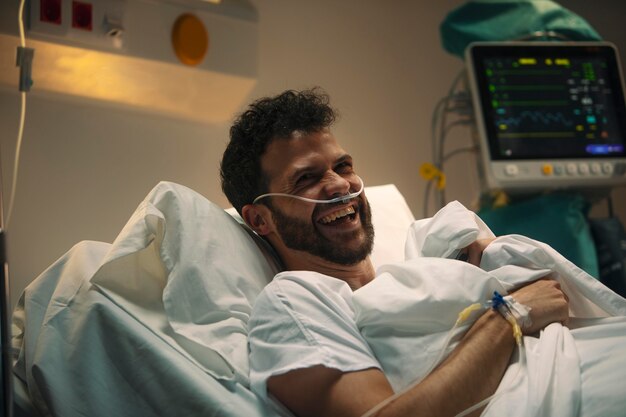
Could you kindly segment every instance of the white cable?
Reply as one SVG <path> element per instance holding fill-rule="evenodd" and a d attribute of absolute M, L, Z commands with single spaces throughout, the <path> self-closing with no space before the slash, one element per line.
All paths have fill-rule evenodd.
<path fill-rule="evenodd" d="M 470 146 L 456 149 L 445 154 L 442 160 L 444 163 L 446 162 L 453 157 L 462 153 L 477 152 L 478 148 L 475 144 Z"/>
<path fill-rule="evenodd" d="M 12 179 L 11 191 L 8 206 L 6 220 L 4 228 L 8 229 L 12 215 L 15 199 L 17 184 L 21 147 L 23 140 L 23 134 L 25 121 L 26 103 L 26 91 L 21 91 L 21 105 L 19 125 L 16 147 L 15 156 Z M 18 21 L 20 40 L 20 44 L 24 49 L 25 45 L 25 35 L 23 19 L 23 12 L 25 4 L 25 0 L 21 0 L 19 8 Z"/>
<path fill-rule="evenodd" d="M 465 74 L 465 69 L 462 69 L 455 77 L 448 91 L 447 95 L 439 100 L 434 109 L 431 120 L 431 149 L 433 163 L 437 169 L 442 170 L 443 148 L 443 142 L 448 129 L 446 125 L 447 113 L 454 111 L 458 112 L 458 108 L 449 108 L 449 104 L 457 97 L 455 91 L 460 82 L 464 80 Z M 438 210 L 445 205 L 445 197 L 444 190 L 432 190 L 438 198 L 436 204 Z M 430 192 L 430 187 L 427 186 L 424 197 L 424 201 L 430 197 L 426 194 Z M 424 217 L 428 217 L 427 208 L 427 203 L 424 206 Z M 458 122 L 463 124 L 463 121 Z"/>
<path fill-rule="evenodd" d="M 518 349 L 520 357 L 519 365 L 515 374 L 511 379 L 510 385 L 505 389 L 503 389 L 499 392 L 495 393 L 476 404 L 468 408 L 455 416 L 456 417 L 463 417 L 484 406 L 487 404 L 512 390 L 515 384 L 514 384 L 520 375 L 520 372 L 523 367 L 525 367 L 526 361 L 526 357 L 524 349 L 522 345 L 518 345 Z"/>
<path fill-rule="evenodd" d="M 423 201 L 423 218 L 427 218 L 428 216 L 428 210 L 429 202 L 433 181 L 428 180 L 426 184 Z"/>
<path fill-rule="evenodd" d="M 438 143 L 437 128 L 439 119 L 446 106 L 449 97 L 446 96 L 441 98 L 437 103 L 433 111 L 431 119 L 431 154 L 433 163 L 436 167 L 439 157 L 438 152 L 439 148 Z M 428 208 L 432 185 L 432 181 L 428 181 L 424 193 L 423 202 L 424 200 L 423 209 L 423 218 L 428 217 Z"/>
<path fill-rule="evenodd" d="M 462 312 L 453 326 L 448 332 L 437 357 L 431 364 L 426 372 L 424 372 L 422 377 L 416 380 L 403 390 L 387 398 L 365 413 L 360 417 L 370 417 L 407 392 L 419 384 L 428 376 L 432 373 L 432 372 L 442 360 L 450 343 L 456 329 L 465 321 L 465 317 L 461 317 L 466 311 L 470 311 L 475 306 L 480 304 L 476 304 L 469 307 Z"/>
<path fill-rule="evenodd" d="M 447 102 L 448 96 L 440 98 L 433 111 L 431 119 L 431 150 L 432 160 L 435 165 L 438 158 L 438 151 L 437 128 L 440 115 Z"/>
<path fill-rule="evenodd" d="M 21 149 L 23 138 L 23 133 L 25 121 L 26 101 L 26 92 L 21 92 L 21 109 L 19 129 L 15 154 L 14 166 L 13 170 L 11 190 L 8 207 L 5 225 L 5 230 L 8 229 L 14 206 L 18 175 Z"/>

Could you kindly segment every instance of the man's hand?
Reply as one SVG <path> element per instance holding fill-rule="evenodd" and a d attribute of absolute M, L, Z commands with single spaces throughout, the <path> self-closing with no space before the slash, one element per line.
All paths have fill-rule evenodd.
<path fill-rule="evenodd" d="M 487 238 L 485 239 L 479 239 L 475 241 L 471 244 L 462 250 L 467 254 L 467 262 L 479 267 L 482 256 L 484 249 L 496 238 Z"/>
<path fill-rule="evenodd" d="M 569 301 L 566 295 L 562 291 L 558 282 L 550 279 L 543 279 L 527 285 L 519 289 L 511 294 L 518 302 L 531 308 L 530 313 L 530 318 L 532 323 L 529 327 L 522 329 L 525 334 L 533 334 L 541 330 L 549 324 L 555 322 L 567 323 L 569 315 Z M 477 240 L 462 250 L 467 254 L 467 262 L 479 267 L 484 249 L 496 238 L 487 238 Z"/>
<path fill-rule="evenodd" d="M 569 316 L 569 302 L 567 297 L 562 291 L 558 282 L 550 279 L 541 279 L 525 286 L 519 289 L 511 294 L 518 302 L 531 308 L 530 312 L 530 316 L 532 323 L 529 327 L 522 329 L 525 334 L 533 334 L 541 330 L 551 323 L 558 322 L 566 324 Z"/>

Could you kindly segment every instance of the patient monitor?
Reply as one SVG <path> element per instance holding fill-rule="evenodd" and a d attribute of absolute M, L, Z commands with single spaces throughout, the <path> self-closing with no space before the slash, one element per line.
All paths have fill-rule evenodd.
<path fill-rule="evenodd" d="M 539 191 L 564 188 L 587 189 L 608 189 L 626 182 L 626 111 L 622 78 L 616 49 L 612 44 L 603 42 L 491 42 L 471 44 L 466 51 L 466 61 L 473 98 L 474 111 L 480 144 L 482 181 L 488 190 L 502 189 L 508 191 Z"/>

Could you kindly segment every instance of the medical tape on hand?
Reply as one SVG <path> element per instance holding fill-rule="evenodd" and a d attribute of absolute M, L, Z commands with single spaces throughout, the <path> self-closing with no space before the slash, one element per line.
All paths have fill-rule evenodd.
<path fill-rule="evenodd" d="M 532 325 L 532 321 L 530 317 L 530 312 L 531 308 L 518 302 L 511 296 L 507 295 L 502 298 L 507 302 L 507 305 L 518 323 L 523 329 L 530 327 Z"/>
<path fill-rule="evenodd" d="M 519 303 L 510 296 L 504 297 L 495 290 L 491 300 L 486 303 L 503 316 L 509 323 L 512 327 L 514 337 L 518 346 L 521 346 L 523 333 L 522 332 L 522 326 L 526 326 L 530 320 L 529 315 L 530 308 Z"/>

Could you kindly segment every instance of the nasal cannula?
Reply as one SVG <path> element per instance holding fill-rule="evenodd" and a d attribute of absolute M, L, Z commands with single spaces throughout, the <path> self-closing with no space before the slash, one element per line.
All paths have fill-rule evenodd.
<path fill-rule="evenodd" d="M 518 320 L 524 322 L 529 320 L 528 315 L 528 308 L 518 303 L 510 297 L 504 297 L 495 291 L 492 299 L 483 304 L 479 303 L 475 303 L 469 306 L 460 312 L 455 323 L 448 333 L 441 349 L 437 357 L 433 362 L 422 378 L 420 378 L 403 390 L 386 399 L 365 413 L 360 417 L 371 417 L 394 400 L 413 388 L 424 380 L 442 360 L 454 333 L 457 328 L 470 317 L 473 312 L 481 309 L 492 308 L 497 311 L 511 324 L 515 341 L 518 347 L 520 360 L 519 365 L 509 387 L 498 392 L 457 414 L 456 417 L 463 417 L 484 406 L 492 400 L 502 395 L 511 390 L 519 375 L 520 369 L 524 367 L 526 359 L 523 347 L 522 332 Z M 521 313 L 522 317 L 516 318 L 514 312 L 519 315 Z"/>
<path fill-rule="evenodd" d="M 259 200 L 264 198 L 273 196 L 282 197 L 289 197 L 297 199 L 306 202 L 320 204 L 328 204 L 340 202 L 347 203 L 348 201 L 357 197 L 363 192 L 364 188 L 364 183 L 361 178 L 357 176 L 357 177 L 361 184 L 359 191 L 334 198 L 326 200 L 313 199 L 291 194 L 281 193 L 269 193 L 260 195 L 253 200 L 253 204 L 256 204 Z"/>

